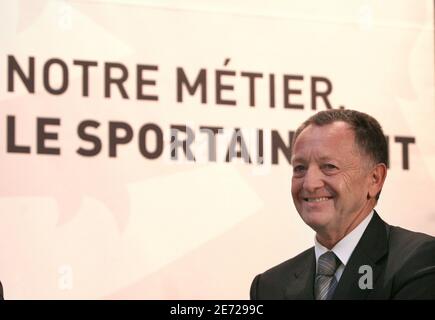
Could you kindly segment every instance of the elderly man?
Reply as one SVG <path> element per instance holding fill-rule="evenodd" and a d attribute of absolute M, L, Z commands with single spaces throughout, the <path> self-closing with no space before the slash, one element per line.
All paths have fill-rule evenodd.
<path fill-rule="evenodd" d="M 374 209 L 387 174 L 387 143 L 380 124 L 369 115 L 351 110 L 329 110 L 317 113 L 302 124 L 297 130 L 293 141 L 292 162 L 293 171 L 292 184 L 292 195 L 295 206 L 303 221 L 316 232 L 315 246 L 257 276 L 252 282 L 250 294 L 253 299 L 435 299 L 435 238 L 421 233 L 413 232 L 386 224 Z"/>

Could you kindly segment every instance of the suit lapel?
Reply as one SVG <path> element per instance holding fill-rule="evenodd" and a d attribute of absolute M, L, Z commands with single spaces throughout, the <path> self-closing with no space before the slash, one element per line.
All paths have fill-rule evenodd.
<path fill-rule="evenodd" d="M 333 299 L 365 299 L 372 290 L 368 289 L 360 289 L 359 284 L 360 280 L 364 275 L 368 274 L 366 270 L 359 270 L 363 266 L 369 266 L 373 272 L 373 288 L 375 288 L 377 280 L 385 267 L 381 260 L 386 254 L 388 250 L 388 241 L 386 225 L 375 211 L 374 215 L 363 235 L 352 254 L 344 270 L 334 294 Z"/>
<path fill-rule="evenodd" d="M 301 261 L 294 269 L 294 272 L 290 276 L 290 281 L 285 291 L 285 299 L 294 300 L 314 300 L 314 288 L 315 266 L 315 259 L 314 248 L 312 248 L 306 258 Z"/>

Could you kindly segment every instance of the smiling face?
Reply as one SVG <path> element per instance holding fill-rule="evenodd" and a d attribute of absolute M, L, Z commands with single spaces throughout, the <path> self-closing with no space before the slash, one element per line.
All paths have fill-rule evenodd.
<path fill-rule="evenodd" d="M 316 231 L 318 240 L 323 244 L 321 240 L 335 244 L 361 222 L 372 210 L 376 202 L 374 198 L 369 196 L 373 193 L 373 174 L 370 168 L 372 162 L 368 156 L 360 152 L 355 142 L 355 133 L 346 122 L 338 121 L 322 126 L 310 125 L 303 130 L 297 138 L 293 147 L 292 160 L 293 171 L 292 184 L 292 197 L 297 210 L 304 222 Z"/>

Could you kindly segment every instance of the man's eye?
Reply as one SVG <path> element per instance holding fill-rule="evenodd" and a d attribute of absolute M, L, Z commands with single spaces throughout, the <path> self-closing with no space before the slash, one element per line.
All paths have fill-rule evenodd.
<path fill-rule="evenodd" d="M 329 170 L 334 170 L 338 168 L 335 166 L 335 165 L 327 163 L 328 164 L 324 164 L 323 167 L 324 169 Z"/>
<path fill-rule="evenodd" d="M 304 172 L 305 168 L 305 167 L 301 165 L 298 165 L 294 167 L 293 170 L 294 173 L 300 173 Z"/>

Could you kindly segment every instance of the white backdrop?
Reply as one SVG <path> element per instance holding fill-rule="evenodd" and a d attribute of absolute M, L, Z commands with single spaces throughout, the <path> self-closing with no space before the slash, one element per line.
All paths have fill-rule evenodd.
<path fill-rule="evenodd" d="M 281 149 L 276 164 L 271 164 L 271 131 L 289 145 L 289 133 L 314 112 L 326 109 L 325 100 L 318 96 L 314 110 L 311 96 L 313 76 L 328 80 L 331 86 L 327 98 L 332 107 L 352 108 L 371 114 L 380 121 L 390 141 L 390 169 L 377 210 L 388 223 L 435 235 L 435 205 L 432 200 L 435 188 L 434 87 L 433 1 L 278 1 L 266 4 L 262 1 L 99 1 L 42 1 L 5 1 L 0 4 L 0 276 L 7 299 L 57 298 L 162 299 L 247 299 L 250 283 L 255 275 L 311 246 L 315 235 L 300 219 L 292 203 L 290 191 L 291 169 Z M 196 137 L 190 146 L 196 161 L 187 160 L 179 147 L 177 159 L 171 158 L 170 127 L 176 125 L 190 128 Z M 236 128 L 240 128 L 254 163 L 224 160 Z M 204 74 L 195 93 L 190 96 L 184 84 L 182 101 L 177 100 L 177 68 L 181 69 L 191 86 L 202 69 Z M 116 156 L 110 156 L 109 133 L 117 121 L 122 128 L 115 132 L 121 141 L 131 128 L 131 141 L 117 146 Z M 129 99 L 124 98 L 116 84 L 110 85 L 110 97 L 105 96 L 105 73 L 108 69 L 112 78 L 126 77 L 123 87 Z M 200 130 L 200 126 L 223 127 L 215 149 L 210 146 L 209 136 Z M 264 165 L 256 163 L 256 139 L 260 130 L 264 133 Z M 83 69 L 73 63 L 79 60 L 97 64 L 88 68 L 88 95 L 83 94 Z M 150 152 L 157 150 L 156 133 L 162 132 L 161 151 L 154 160 L 144 156 L 140 148 L 141 143 Z M 34 90 L 30 93 L 20 77 L 31 79 L 31 57 L 34 62 Z M 158 98 L 138 98 L 137 65 L 148 66 L 139 76 L 141 94 Z M 79 135 L 78 126 L 86 120 L 99 124 L 86 127 L 87 139 Z M 144 140 L 140 140 L 142 126 L 154 124 Z M 313 90 L 327 92 L 327 82 L 323 79 Z M 79 148 L 95 152 L 91 157 L 76 153 Z M 248 72 L 258 74 L 250 88 Z M 211 150 L 216 150 L 216 161 L 209 160 Z M 96 150 L 95 139 L 100 141 L 102 149 Z M 201 103 L 201 87 L 207 100 Z M 255 102 L 249 101 L 253 87 Z M 403 138 L 413 142 L 404 145 Z M 271 74 L 274 80 L 271 92 Z"/>

